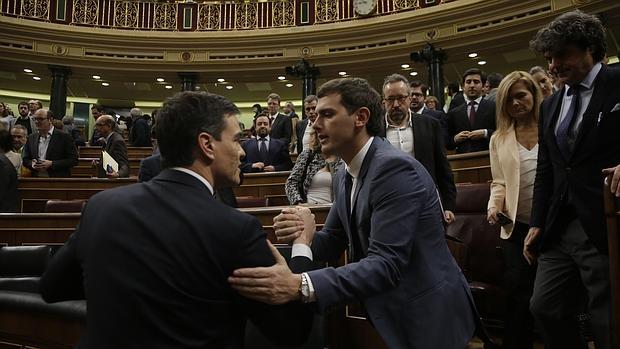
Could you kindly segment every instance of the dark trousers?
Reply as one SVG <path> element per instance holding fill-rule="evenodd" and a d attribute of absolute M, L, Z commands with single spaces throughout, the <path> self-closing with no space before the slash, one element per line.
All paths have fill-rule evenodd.
<path fill-rule="evenodd" d="M 567 230 L 547 248 L 541 254 L 538 259 L 538 266 L 530 308 L 542 332 L 546 349 L 568 349 L 585 347 L 577 319 L 579 313 L 586 309 L 590 316 L 592 334 L 597 349 L 610 349 L 610 315 L 611 309 L 609 267 L 608 256 L 600 253 L 589 240 L 581 224 L 576 218 L 567 224 Z"/>
<path fill-rule="evenodd" d="M 524 240 L 529 228 L 527 224 L 516 222 L 510 237 L 503 241 L 504 279 L 504 286 L 506 293 L 506 313 L 504 325 L 503 349 L 525 349 L 533 347 L 533 333 L 534 321 L 529 309 L 529 305 L 534 283 L 536 268 L 528 264 L 523 255 L 523 250 Z"/>

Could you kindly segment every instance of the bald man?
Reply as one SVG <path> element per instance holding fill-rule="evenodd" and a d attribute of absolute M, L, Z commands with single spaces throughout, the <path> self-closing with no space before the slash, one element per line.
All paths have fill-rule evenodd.
<path fill-rule="evenodd" d="M 108 177 L 112 178 L 125 177 L 129 177 L 129 165 L 127 151 L 127 147 L 123 138 L 120 134 L 114 131 L 116 123 L 113 117 L 109 115 L 102 115 L 96 121 L 95 126 L 100 135 L 106 140 L 105 145 L 103 149 L 118 163 L 118 171 L 114 171 L 112 168 L 104 169 L 100 161 L 95 161 L 95 163 L 98 168 L 98 177 L 103 178 Z"/>

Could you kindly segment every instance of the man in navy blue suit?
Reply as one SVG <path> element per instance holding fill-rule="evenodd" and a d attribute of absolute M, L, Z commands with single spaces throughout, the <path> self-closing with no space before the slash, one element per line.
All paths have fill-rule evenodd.
<path fill-rule="evenodd" d="M 271 125 L 271 120 L 267 114 L 263 115 L 259 115 L 255 120 L 255 128 L 258 138 L 245 141 L 242 145 L 246 155 L 241 166 L 241 170 L 245 173 L 250 172 L 263 172 L 286 171 L 290 170 L 293 165 L 289 155 L 288 144 L 281 140 L 270 137 Z"/>
<path fill-rule="evenodd" d="M 388 141 L 378 136 L 382 131 L 384 121 L 380 96 L 364 79 L 346 78 L 327 81 L 318 91 L 317 119 L 313 125 L 324 151 L 341 157 L 347 166 L 336 174 L 334 200 L 323 229 L 315 233 L 314 219 L 307 208 L 289 208 L 274 219 L 274 227 L 279 240 L 293 243 L 291 260 L 306 259 L 325 261 L 338 259 L 345 250 L 350 264 L 337 268 L 330 267 L 294 275 L 282 264 L 266 268 L 236 270 L 228 281 L 245 296 L 270 303 L 283 303 L 301 298 L 304 302 L 313 303 L 320 312 L 338 305 L 358 300 L 363 302 L 369 318 L 389 348 L 429 348 L 460 349 L 466 347 L 475 330 L 475 311 L 468 284 L 450 253 L 444 237 L 443 216 L 434 182 L 423 166 L 411 156 L 393 147 Z"/>

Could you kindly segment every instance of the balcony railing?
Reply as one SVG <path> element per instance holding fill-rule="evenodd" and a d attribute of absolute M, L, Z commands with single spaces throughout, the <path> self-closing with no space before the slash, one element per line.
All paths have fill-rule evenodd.
<path fill-rule="evenodd" d="M 125 0 L 0 0 L 0 15 L 25 19 L 81 26 L 137 30 L 182 31 L 217 31 L 250 30 L 315 25 L 360 19 L 361 17 L 354 11 L 353 0 L 265 0 L 184 2 L 131 1 Z M 370 15 L 363 18 L 386 15 L 406 11 L 413 11 L 426 7 L 438 5 L 457 0 L 377 0 L 375 11 Z"/>

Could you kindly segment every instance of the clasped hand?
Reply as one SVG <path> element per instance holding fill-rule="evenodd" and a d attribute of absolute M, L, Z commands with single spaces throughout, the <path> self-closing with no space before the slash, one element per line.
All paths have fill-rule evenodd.
<path fill-rule="evenodd" d="M 283 304 L 300 298 L 299 291 L 301 283 L 301 275 L 292 273 L 285 260 L 273 245 L 268 240 L 267 242 L 276 262 L 273 266 L 267 267 L 243 268 L 235 270 L 228 279 L 232 288 L 239 292 L 242 296 L 269 304 Z M 309 246 L 314 235 L 315 227 L 314 216 L 308 208 L 301 207 L 283 209 L 281 213 L 274 218 L 274 229 L 279 242 L 303 243 Z"/>

